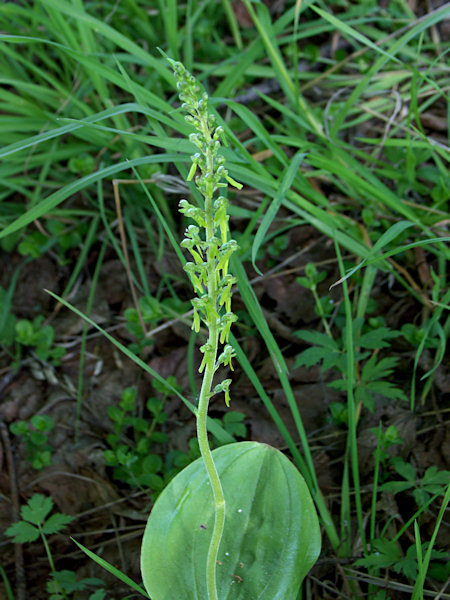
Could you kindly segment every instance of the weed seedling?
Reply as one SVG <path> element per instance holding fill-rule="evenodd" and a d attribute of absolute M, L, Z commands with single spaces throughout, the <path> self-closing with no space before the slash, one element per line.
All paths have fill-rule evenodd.
<path fill-rule="evenodd" d="M 450 471 L 444 470 L 439 471 L 435 465 L 427 468 L 422 478 L 418 480 L 416 469 L 411 463 L 405 462 L 403 458 L 399 457 L 393 457 L 390 462 L 395 471 L 403 479 L 396 481 L 389 481 L 383 484 L 382 490 L 391 492 L 395 494 L 407 491 L 411 492 L 418 507 L 422 507 L 428 503 L 433 495 L 438 494 L 444 494 L 450 478 Z"/>
<path fill-rule="evenodd" d="M 38 258 L 51 249 L 55 250 L 57 260 L 60 265 L 64 265 L 68 263 L 66 255 L 68 251 L 79 246 L 85 237 L 88 227 L 85 221 L 69 226 L 62 221 L 57 219 L 48 219 L 45 224 L 47 235 L 40 231 L 36 231 L 26 234 L 17 247 L 18 251 L 21 255 L 33 258 Z"/>
<path fill-rule="evenodd" d="M 27 346 L 32 348 L 40 360 L 45 361 L 50 360 L 54 366 L 60 365 L 60 359 L 64 356 L 66 352 L 65 348 L 59 347 L 52 348 L 54 339 L 54 328 L 50 325 L 42 326 L 44 319 L 43 315 L 38 315 L 32 322 L 27 319 L 20 319 L 15 325 L 16 334 L 15 341 L 22 346 Z"/>
<path fill-rule="evenodd" d="M 221 422 L 219 419 L 216 419 L 217 422 L 223 425 L 223 428 L 234 438 L 240 438 L 245 439 L 247 433 L 247 429 L 245 423 L 244 424 L 245 414 L 238 411 L 229 411 L 224 414 Z M 219 440 L 214 439 L 215 446 L 220 446 Z"/>
<path fill-rule="evenodd" d="M 163 461 L 159 454 L 153 452 L 155 445 L 167 442 L 167 435 L 157 429 L 167 420 L 167 414 L 163 411 L 166 398 L 171 391 L 166 387 L 162 398 L 152 397 L 147 400 L 146 408 L 151 415 L 149 419 L 136 416 L 136 407 L 137 391 L 131 387 L 125 389 L 122 394 L 122 399 L 119 406 L 108 406 L 108 414 L 113 423 L 113 432 L 107 436 L 107 442 L 111 448 L 105 451 L 105 461 L 107 466 L 113 467 L 114 478 L 124 482 L 132 487 L 149 488 L 154 492 L 159 492 L 164 486 L 164 478 L 165 470 Z M 171 378 L 171 384 L 176 385 L 175 378 Z"/>
<path fill-rule="evenodd" d="M 139 309 L 132 307 L 126 309 L 124 315 L 126 322 L 126 327 L 129 332 L 136 337 L 136 342 L 130 344 L 129 349 L 139 355 L 145 347 L 153 344 L 154 340 L 146 335 L 146 333 L 143 329 L 142 323 L 149 326 L 151 328 L 155 328 L 162 320 L 182 314 L 188 310 L 188 304 L 177 298 L 171 297 L 160 300 L 152 296 L 144 296 L 138 300 Z"/>
<path fill-rule="evenodd" d="M 104 582 L 97 578 L 85 578 L 77 581 L 76 574 L 72 571 L 67 570 L 57 571 L 56 569 L 47 536 L 58 533 L 73 521 L 73 517 L 60 513 L 51 514 L 54 504 L 52 499 L 36 493 L 29 500 L 26 505 L 21 508 L 21 520 L 13 524 L 6 530 L 5 534 L 13 539 L 14 543 L 32 543 L 41 538 L 51 570 L 51 577 L 47 583 L 48 600 L 68 600 L 69 596 L 76 600 L 82 597 L 86 598 L 85 594 L 79 596 L 77 592 L 86 592 L 89 588 L 103 586 Z M 88 596 L 89 600 L 104 600 L 106 592 L 100 588 Z"/>
<path fill-rule="evenodd" d="M 48 541 L 47 536 L 57 533 L 73 521 L 73 517 L 60 513 L 55 513 L 49 516 L 52 511 L 54 503 L 52 499 L 36 493 L 21 509 L 21 514 L 22 520 L 12 524 L 5 532 L 6 535 L 12 538 L 15 543 L 33 543 L 41 537 L 53 577 L 57 574 L 53 558 Z M 63 591 L 60 597 L 67 600 L 67 594 Z"/>
<path fill-rule="evenodd" d="M 52 417 L 47 415 L 34 415 L 29 422 L 23 420 L 14 422 L 10 426 L 10 431 L 15 435 L 21 438 L 25 444 L 26 448 L 26 457 L 35 470 L 41 470 L 45 467 L 51 465 L 53 448 L 48 441 L 48 434 L 54 429 L 54 422 Z"/>
<path fill-rule="evenodd" d="M 355 350 L 354 357 L 361 365 L 359 379 L 354 391 L 355 398 L 359 405 L 363 406 L 373 412 L 377 395 L 392 400 L 407 400 L 406 394 L 399 386 L 389 380 L 398 362 L 398 357 L 380 357 L 378 350 L 389 347 L 389 340 L 400 335 L 400 332 L 394 331 L 377 321 L 372 321 L 371 325 L 364 325 L 363 319 L 358 318 L 353 320 L 354 344 Z M 303 366 L 311 366 L 321 363 L 324 371 L 331 369 L 341 374 L 341 378 L 332 381 L 328 385 L 336 390 L 345 391 L 347 384 L 346 338 L 345 327 L 341 337 L 337 342 L 332 336 L 330 330 L 328 335 L 315 331 L 302 330 L 295 332 L 297 336 L 313 346 L 303 351 L 298 356 L 294 367 Z M 333 419 L 341 420 L 344 416 L 338 406 L 333 406 Z"/>

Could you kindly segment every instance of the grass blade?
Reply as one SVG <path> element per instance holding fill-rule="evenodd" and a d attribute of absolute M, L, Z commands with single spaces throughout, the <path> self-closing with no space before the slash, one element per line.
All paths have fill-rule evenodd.
<path fill-rule="evenodd" d="M 74 543 L 90 558 L 95 562 L 124 583 L 143 596 L 151 600 L 149 595 L 147 594 L 145 590 L 130 578 L 115 567 L 102 558 L 100 557 L 73 538 L 71 538 Z"/>
<path fill-rule="evenodd" d="M 173 394 L 177 395 L 193 414 L 196 414 L 196 407 L 184 397 L 181 393 L 141 359 L 122 344 L 96 323 L 68 302 L 62 298 L 50 291 L 46 290 L 49 294 L 59 302 L 68 308 L 96 329 L 125 355 L 141 368 L 167 387 Z M 208 430 L 218 439 L 221 444 L 231 443 L 235 441 L 233 437 L 219 424 L 212 419 L 208 417 Z"/>
<path fill-rule="evenodd" d="M 292 182 L 303 159 L 306 154 L 297 153 L 293 158 L 281 181 L 275 196 L 264 216 L 254 238 L 252 249 L 252 263 L 255 270 L 261 275 L 263 275 L 256 265 L 255 262 L 257 254 L 262 242 L 284 199 L 287 192 L 291 186 Z"/>

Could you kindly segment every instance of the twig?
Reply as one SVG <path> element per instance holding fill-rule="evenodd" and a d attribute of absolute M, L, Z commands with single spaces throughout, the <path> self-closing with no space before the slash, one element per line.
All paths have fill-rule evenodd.
<path fill-rule="evenodd" d="M 18 491 L 15 468 L 8 430 L 6 425 L 0 416 L 0 433 L 4 449 L 10 483 L 11 505 L 12 520 L 15 521 L 19 520 L 20 506 Z M 14 543 L 15 566 L 16 580 L 16 600 L 26 600 L 27 596 L 26 591 L 26 582 L 24 566 L 23 547 L 21 543 Z"/>

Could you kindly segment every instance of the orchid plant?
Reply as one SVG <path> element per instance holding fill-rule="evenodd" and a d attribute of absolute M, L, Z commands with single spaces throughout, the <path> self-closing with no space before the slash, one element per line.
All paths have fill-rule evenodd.
<path fill-rule="evenodd" d="M 304 577 L 316 560 L 320 550 L 320 537 L 317 515 L 307 487 L 299 472 L 282 453 L 264 444 L 253 442 L 233 443 L 211 451 L 208 440 L 207 421 L 209 401 L 214 395 L 223 393 L 229 407 L 231 378 L 214 383 L 215 374 L 225 366 L 232 370 L 233 348 L 229 341 L 230 328 L 237 319 L 231 310 L 231 295 L 236 279 L 228 271 L 230 257 L 238 248 L 236 241 L 229 237 L 227 184 L 239 189 L 243 187 L 229 175 L 220 152 L 224 131 L 208 110 L 208 96 L 181 63 L 168 59 L 173 70 L 186 119 L 195 129 L 189 139 L 198 151 L 192 155 L 188 181 L 193 180 L 203 199 L 202 207 L 182 199 L 179 211 L 194 222 L 187 227 L 181 246 L 189 252 L 191 260 L 184 267 L 197 294 L 193 301 L 193 330 L 199 334 L 202 323 L 208 333 L 207 341 L 200 348 L 203 356 L 199 370 L 203 378 L 196 414 L 197 434 L 201 457 L 178 474 L 160 495 L 150 515 L 142 543 L 141 566 L 145 588 L 153 600 L 223 600 L 227 599 L 295 600 Z"/>

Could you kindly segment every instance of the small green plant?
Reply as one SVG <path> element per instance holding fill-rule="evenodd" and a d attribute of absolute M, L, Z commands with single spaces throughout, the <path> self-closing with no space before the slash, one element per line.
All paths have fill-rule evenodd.
<path fill-rule="evenodd" d="M 160 474 L 163 468 L 163 461 L 159 455 L 151 452 L 150 448 L 152 441 L 146 433 L 148 429 L 148 424 L 146 420 L 135 417 L 126 417 L 127 409 L 122 401 L 119 407 L 110 406 L 108 412 L 110 417 L 114 422 L 114 427 L 117 433 L 108 435 L 107 441 L 111 448 L 104 453 L 106 465 L 113 468 L 114 479 L 122 481 L 133 487 L 146 487 L 155 492 L 161 491 L 164 484 Z M 134 441 L 126 443 L 126 438 L 120 433 L 123 428 L 132 428 Z"/>
<path fill-rule="evenodd" d="M 154 343 L 153 338 L 147 337 L 143 328 L 143 324 L 153 328 L 157 326 L 163 319 L 170 318 L 182 314 L 188 310 L 188 304 L 177 298 L 173 297 L 165 298 L 160 301 L 153 296 L 144 296 L 138 300 L 139 309 L 132 307 L 126 309 L 124 315 L 126 322 L 126 327 L 129 332 L 136 337 L 136 342 L 130 344 L 129 348 L 138 355 L 142 352 L 143 348 Z"/>
<path fill-rule="evenodd" d="M 50 579 L 47 583 L 48 600 L 64 600 L 69 596 L 75 600 L 82 600 L 87 597 L 90 600 L 105 600 L 106 596 L 106 592 L 103 588 L 104 584 L 104 580 L 94 577 L 90 577 L 79 579 L 73 571 L 67 570 L 53 572 Z M 87 596 L 86 595 L 93 588 L 98 588 Z"/>
<path fill-rule="evenodd" d="M 90 588 L 103 586 L 104 582 L 97 578 L 85 578 L 77 581 L 76 575 L 73 571 L 65 570 L 60 571 L 56 570 L 48 539 L 48 536 L 60 532 L 73 521 L 73 517 L 60 513 L 51 514 L 54 504 L 52 499 L 36 493 L 29 500 L 26 505 L 21 507 L 21 514 L 22 520 L 12 524 L 4 533 L 16 543 L 31 543 L 41 538 L 51 570 L 51 576 L 47 584 L 48 600 L 68 600 L 70 595 L 74 600 L 86 598 L 86 594 L 78 595 L 78 592 L 84 592 Z M 106 593 L 101 587 L 89 595 L 89 600 L 104 600 Z"/>
<path fill-rule="evenodd" d="M 82 222 L 69 225 L 58 219 L 48 219 L 45 224 L 48 235 L 46 235 L 40 231 L 35 231 L 31 233 L 27 233 L 19 243 L 17 249 L 20 254 L 33 258 L 38 258 L 47 252 L 51 248 L 55 249 L 57 260 L 60 265 L 65 265 L 68 261 L 66 255 L 68 251 L 79 246 L 82 242 L 87 231 L 87 226 L 86 222 Z"/>
<path fill-rule="evenodd" d="M 391 492 L 395 494 L 408 491 L 412 494 L 418 507 L 426 506 L 434 494 L 444 494 L 447 485 L 450 480 L 450 471 L 440 470 L 435 466 L 428 467 L 424 473 L 422 478 L 418 478 L 416 468 L 409 462 L 400 457 L 393 457 L 390 461 L 390 463 L 397 474 L 401 476 L 401 480 L 385 482 L 382 486 L 381 490 Z"/>
<path fill-rule="evenodd" d="M 223 416 L 222 420 L 215 419 L 218 423 L 222 425 L 225 430 L 234 438 L 245 438 L 247 434 L 247 429 L 245 423 L 244 424 L 245 414 L 238 411 L 228 411 Z M 214 438 L 214 442 L 216 446 L 221 446 L 218 440 Z"/>
<path fill-rule="evenodd" d="M 188 181 L 193 180 L 204 204 L 196 206 L 185 200 L 180 201 L 180 212 L 195 222 L 188 226 L 181 246 L 189 251 L 193 262 L 187 262 L 184 267 L 198 296 L 193 299 L 193 330 L 198 333 L 202 322 L 208 331 L 207 341 L 200 347 L 203 357 L 199 371 L 204 375 L 197 408 L 197 434 L 201 458 L 182 470 L 161 493 L 150 515 L 142 543 L 141 562 L 144 585 L 153 600 L 188 597 L 193 600 L 216 600 L 233 586 L 232 597 L 295 600 L 302 580 L 317 558 L 321 546 L 317 516 L 306 485 L 299 473 L 284 455 L 266 445 L 250 442 L 232 443 L 211 452 L 208 437 L 208 405 L 212 396 L 222 392 L 229 407 L 231 378 L 214 385 L 214 375 L 222 367 L 232 368 L 234 349 L 228 342 L 231 325 L 237 320 L 231 309 L 231 290 L 236 280 L 228 271 L 229 261 L 238 244 L 229 238 L 226 189 L 228 184 L 241 188 L 229 175 L 219 152 L 223 129 L 215 126 L 215 117 L 208 112 L 208 98 L 182 64 L 168 59 L 174 71 L 187 122 L 196 129 L 189 138 L 199 151 L 193 155 Z M 233 423 L 234 429 L 242 424 L 240 420 Z"/>
<path fill-rule="evenodd" d="M 127 308 L 124 313 L 126 321 L 126 327 L 129 332 L 137 338 L 137 342 L 130 346 L 132 350 L 139 354 L 145 346 L 153 344 L 153 340 L 146 338 L 142 323 L 151 327 L 155 327 L 163 317 L 163 313 L 160 302 L 154 296 L 146 296 L 139 299 L 138 303 L 139 307 L 139 311 L 134 307 Z"/>
<path fill-rule="evenodd" d="M 78 156 L 75 156 L 70 159 L 68 163 L 68 167 L 71 172 L 77 175 L 83 176 L 87 175 L 91 173 L 96 169 L 95 159 L 91 154 L 83 153 Z"/>
<path fill-rule="evenodd" d="M 45 467 L 51 465 L 53 448 L 49 443 L 48 438 L 48 434 L 54 429 L 54 421 L 52 417 L 48 415 L 34 415 L 29 422 L 22 420 L 14 422 L 10 425 L 10 431 L 15 435 L 21 438 L 25 444 L 26 450 L 26 458 L 36 470 L 41 470 Z"/>
<path fill-rule="evenodd" d="M 415 544 L 411 545 L 404 554 L 402 550 L 401 546 L 397 541 L 389 540 L 382 538 L 378 538 L 372 541 L 372 553 L 366 558 L 360 559 L 355 562 L 355 566 L 363 566 L 369 569 L 392 569 L 394 572 L 399 573 L 412 580 L 416 580 L 419 569 L 418 563 L 417 548 Z M 444 583 L 448 578 L 450 574 L 450 566 L 447 553 L 441 550 L 432 549 L 430 555 L 432 561 L 429 568 L 429 575 Z M 426 552 L 429 546 L 429 542 L 425 542 L 422 546 L 422 551 Z"/>
<path fill-rule="evenodd" d="M 73 517 L 60 513 L 54 513 L 49 517 L 54 505 L 53 500 L 40 494 L 35 494 L 21 509 L 21 514 L 22 520 L 15 523 L 8 528 L 5 532 L 7 536 L 12 537 L 14 542 L 21 543 L 34 542 L 41 536 L 52 571 L 55 571 L 53 559 L 51 554 L 46 536 L 60 531 L 73 521 Z"/>
<path fill-rule="evenodd" d="M 133 388 L 126 388 L 122 394 L 122 399 L 118 406 L 108 406 L 108 414 L 113 423 L 113 432 L 107 436 L 107 442 L 111 448 L 105 451 L 105 457 L 106 465 L 114 468 L 114 478 L 123 481 L 133 487 L 146 487 L 157 493 L 163 489 L 164 485 L 165 466 L 160 455 L 152 451 L 155 445 L 167 443 L 167 435 L 157 428 L 167 420 L 167 415 L 164 411 L 164 406 L 167 396 L 172 393 L 167 386 L 163 391 L 158 383 L 153 387 L 159 387 L 163 397 L 150 397 L 146 402 L 146 408 L 150 415 L 149 419 L 136 416 L 136 405 L 137 391 Z M 170 385 L 176 386 L 176 378 L 170 377 Z"/>
<path fill-rule="evenodd" d="M 407 401 L 407 396 L 403 390 L 389 379 L 394 371 L 399 359 L 395 357 L 381 357 L 378 350 L 389 347 L 389 341 L 401 334 L 384 326 L 382 322 L 377 320 L 371 320 L 371 324 L 365 325 L 362 318 L 353 319 L 354 344 L 355 350 L 354 357 L 360 364 L 360 374 L 354 391 L 356 402 L 373 412 L 376 396 L 397 400 Z M 331 369 L 342 376 L 327 384 L 338 391 L 346 391 L 347 387 L 346 333 L 345 328 L 339 340 L 335 340 L 332 336 L 331 331 L 327 324 L 328 335 L 317 331 L 301 330 L 294 333 L 299 337 L 313 346 L 303 351 L 298 355 L 295 366 L 311 366 L 321 363 L 324 371 Z M 345 422 L 344 405 L 338 403 L 332 407 L 332 418 L 337 421 Z"/>
<path fill-rule="evenodd" d="M 113 468 L 113 478 L 126 483 L 131 487 L 151 489 L 153 499 L 166 486 L 170 479 L 200 455 L 197 439 L 193 437 L 189 442 L 189 452 L 173 449 L 167 452 L 163 461 L 161 445 L 168 443 L 168 435 L 159 429 L 168 418 L 164 408 L 167 398 L 174 392 L 168 387 L 154 380 L 153 386 L 160 395 L 148 398 L 145 405 L 149 418 L 136 417 L 136 406 L 137 392 L 135 388 L 129 387 L 123 391 L 121 401 L 118 406 L 108 406 L 108 414 L 113 423 L 113 432 L 107 436 L 106 441 L 110 447 L 104 454 L 106 465 Z M 245 438 L 247 428 L 243 422 L 245 415 L 237 410 L 225 413 L 222 419 L 214 419 L 234 438 Z M 176 378 L 170 375 L 166 381 L 173 388 L 177 388 Z M 220 446 L 220 441 L 214 438 L 214 446 Z"/>
<path fill-rule="evenodd" d="M 66 351 L 63 347 L 53 347 L 54 337 L 54 328 L 50 325 L 42 326 L 44 321 L 43 315 L 39 315 L 31 321 L 27 319 L 22 319 L 16 322 L 15 327 L 16 334 L 15 341 L 22 346 L 32 347 L 38 358 L 44 361 L 51 361 L 53 365 L 58 366 L 61 358 L 65 355 Z"/>
<path fill-rule="evenodd" d="M 266 250 L 270 258 L 268 261 L 268 266 L 271 267 L 276 264 L 275 259 L 284 251 L 288 248 L 289 240 L 287 234 L 282 234 L 276 236 L 267 247 Z"/>
<path fill-rule="evenodd" d="M 38 358 L 43 361 L 51 361 L 54 366 L 60 365 L 60 359 L 65 355 L 66 351 L 63 347 L 53 347 L 54 339 L 54 328 L 50 325 L 43 326 L 44 319 L 44 315 L 38 315 L 31 321 L 27 319 L 22 319 L 18 320 L 15 314 L 11 310 L 11 299 L 12 293 L 6 291 L 0 286 L 0 344 L 10 355 L 15 354 L 15 363 L 18 364 L 24 347 L 28 347 L 32 348 Z M 14 354 L 11 347 L 15 344 Z"/>
<path fill-rule="evenodd" d="M 47 536 L 54 534 L 59 532 L 72 522 L 73 517 L 60 513 L 54 513 L 50 515 L 54 505 L 53 500 L 40 494 L 35 494 L 29 500 L 26 505 L 21 508 L 21 514 L 22 520 L 12 524 L 4 533 L 16 543 L 30 543 L 34 542 L 40 538 L 43 543 L 53 578 L 49 583 L 52 590 L 49 600 L 67 600 L 68 597 L 66 591 L 58 582 L 60 575 L 56 569 Z"/>

